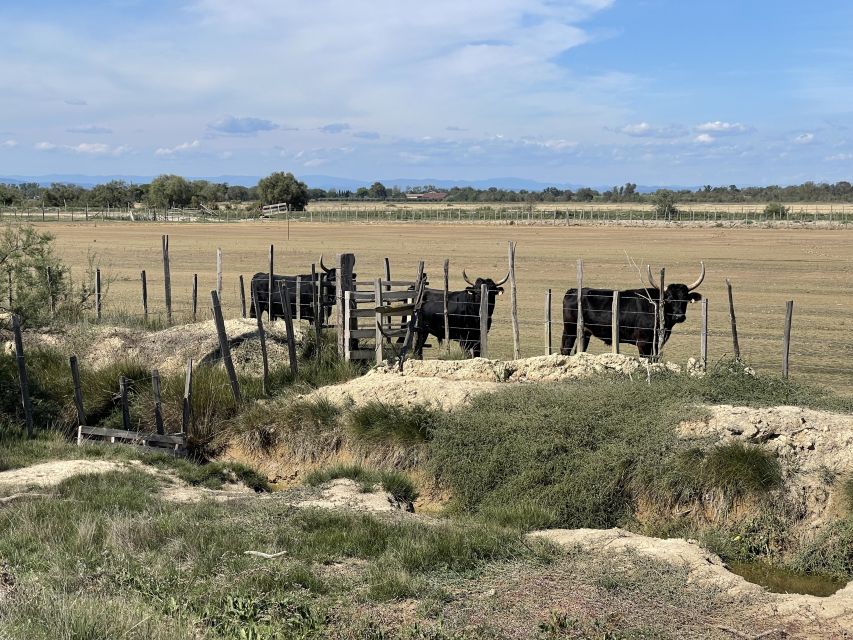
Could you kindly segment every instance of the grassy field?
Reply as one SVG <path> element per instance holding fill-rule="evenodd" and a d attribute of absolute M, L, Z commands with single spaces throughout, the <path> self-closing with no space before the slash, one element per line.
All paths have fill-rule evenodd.
<path fill-rule="evenodd" d="M 791 369 L 794 377 L 849 392 L 853 387 L 853 320 L 853 303 L 848 295 L 853 267 L 853 236 L 843 230 L 811 230 L 748 228 L 640 228 L 617 226 L 562 227 L 493 225 L 363 224 L 290 222 L 274 221 L 223 224 L 48 223 L 42 227 L 55 234 L 59 253 L 81 274 L 89 251 L 97 252 L 105 278 L 113 279 L 105 303 L 105 313 L 121 309 L 141 314 L 139 272 L 147 269 L 151 312 L 163 313 L 163 297 L 160 234 L 170 234 L 173 297 L 177 314 L 189 309 L 192 273 L 199 273 L 200 307 L 205 315 L 211 287 L 215 287 L 216 247 L 222 247 L 225 279 L 223 299 L 227 315 L 239 313 L 238 276 L 266 270 L 269 243 L 276 243 L 276 272 L 304 274 L 323 252 L 331 264 L 335 252 L 355 252 L 358 277 L 371 279 L 381 274 L 383 257 L 390 257 L 393 277 L 413 278 L 418 259 L 424 259 L 433 283 L 440 282 L 443 258 L 451 259 L 451 288 L 462 288 L 462 268 L 471 276 L 504 277 L 508 240 L 517 240 L 517 277 L 522 356 L 545 353 L 544 294 L 553 289 L 553 345 L 559 347 L 562 293 L 575 282 L 575 259 L 583 258 L 588 286 L 627 288 L 641 285 L 636 265 L 666 266 L 668 282 L 693 281 L 703 259 L 709 273 L 700 291 L 710 299 L 710 360 L 715 361 L 732 352 L 724 279 L 732 279 L 743 358 L 761 370 L 778 371 L 781 365 L 785 300 L 795 300 Z M 695 304 L 666 347 L 666 358 L 682 363 L 699 352 L 699 307 Z M 505 358 L 513 355 L 508 296 L 499 299 L 490 340 L 491 356 Z M 606 349 L 602 343 L 593 341 L 590 348 L 595 353 Z"/>

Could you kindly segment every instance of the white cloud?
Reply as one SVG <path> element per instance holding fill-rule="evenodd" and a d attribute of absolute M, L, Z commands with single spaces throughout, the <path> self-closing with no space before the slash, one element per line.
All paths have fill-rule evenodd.
<path fill-rule="evenodd" d="M 59 147 L 56 144 L 44 141 L 35 143 L 34 148 L 39 151 L 52 151 L 57 149 Z"/>
<path fill-rule="evenodd" d="M 844 162 L 848 161 L 853 160 L 853 154 L 849 153 L 840 153 L 825 157 L 826 160 L 832 162 Z"/>
<path fill-rule="evenodd" d="M 643 121 L 635 124 L 628 124 L 616 129 L 617 132 L 633 137 L 670 138 L 679 137 L 686 134 L 686 130 L 682 127 L 677 125 L 659 126 L 654 126 L 647 122 Z"/>
<path fill-rule="evenodd" d="M 12 139 L 8 139 L 0 143 L 0 147 L 5 148 L 12 148 L 16 147 L 18 144 L 17 140 Z"/>
<path fill-rule="evenodd" d="M 194 150 L 200 148 L 200 142 L 196 139 L 191 142 L 187 142 L 171 147 L 162 147 L 155 150 L 155 155 L 168 157 Z"/>
<path fill-rule="evenodd" d="M 697 135 L 694 139 L 695 142 L 703 144 L 709 144 L 714 142 L 715 138 L 709 134 L 704 133 Z"/>
<path fill-rule="evenodd" d="M 207 125 L 208 129 L 217 133 L 225 135 L 250 136 L 255 135 L 260 132 L 271 131 L 279 128 L 279 125 L 269 120 L 252 117 L 237 117 L 229 115 L 218 119 L 212 122 Z"/>
<path fill-rule="evenodd" d="M 695 126 L 696 132 L 720 135 L 740 135 L 753 131 L 752 127 L 739 123 L 732 123 L 721 121 L 712 121 Z"/>
<path fill-rule="evenodd" d="M 94 156 L 120 156 L 132 151 L 131 147 L 124 145 L 118 146 L 114 146 L 101 143 L 80 143 L 76 145 L 60 145 L 50 142 L 43 141 L 35 144 L 34 148 L 39 151 L 68 151 L 80 154 Z"/>
<path fill-rule="evenodd" d="M 800 144 L 808 144 L 814 141 L 815 137 L 813 133 L 808 132 L 797 135 L 794 139 L 794 142 Z"/>

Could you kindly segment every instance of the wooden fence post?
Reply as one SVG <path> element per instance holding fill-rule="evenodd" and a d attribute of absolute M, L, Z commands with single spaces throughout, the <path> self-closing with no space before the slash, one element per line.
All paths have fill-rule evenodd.
<path fill-rule="evenodd" d="M 488 294 L 488 285 L 482 283 L 481 288 L 481 296 L 479 312 L 480 328 L 480 357 L 484 358 L 488 358 Z"/>
<path fill-rule="evenodd" d="M 247 312 L 245 293 L 245 289 L 244 278 L 242 274 L 239 277 L 239 282 L 241 310 L 241 315 L 244 320 L 247 316 Z"/>
<path fill-rule="evenodd" d="M 659 296 L 657 312 L 657 330 L 655 350 L 656 362 L 662 359 L 662 351 L 665 339 L 665 268 L 661 268 L 659 275 Z"/>
<path fill-rule="evenodd" d="M 782 373 L 783 377 L 787 379 L 789 375 L 789 367 L 790 345 L 794 300 L 786 301 L 786 310 L 785 325 L 783 339 L 783 350 Z"/>
<path fill-rule="evenodd" d="M 156 433 L 161 435 L 165 433 L 162 413 L 161 392 L 161 382 L 159 372 L 156 368 L 151 371 L 152 381 L 152 388 L 154 407 L 154 413 Z"/>
<path fill-rule="evenodd" d="M 273 283 L 274 261 L 274 246 L 272 243 L 269 248 L 268 281 L 267 294 L 268 298 L 267 303 L 268 318 L 271 323 L 273 321 L 272 306 Z"/>
<path fill-rule="evenodd" d="M 312 304 L 314 312 L 315 350 L 315 359 L 320 362 L 322 355 L 322 341 L 323 309 L 322 301 L 323 287 L 323 281 L 322 274 L 317 275 L 316 266 L 313 262 L 311 266 L 312 288 Z"/>
<path fill-rule="evenodd" d="M 511 315 L 513 338 L 513 349 L 514 359 L 520 359 L 520 341 L 517 302 L 517 296 L 515 270 L 515 256 L 516 242 L 510 241 L 508 245 L 508 254 L 510 281 L 511 305 Z"/>
<path fill-rule="evenodd" d="M 296 377 L 298 373 L 298 364 L 293 324 L 292 311 L 290 301 L 290 294 L 285 281 L 278 281 L 278 289 L 281 301 L 284 308 L 284 318 L 287 335 L 288 352 L 291 371 L 292 375 Z"/>
<path fill-rule="evenodd" d="M 384 270 L 385 280 L 387 283 L 384 290 L 389 292 L 392 290 L 392 286 L 390 284 L 391 278 L 391 274 L 390 261 L 388 257 L 384 257 Z M 390 332 L 393 328 L 393 318 L 389 315 L 387 318 L 386 329 Z"/>
<path fill-rule="evenodd" d="M 48 287 L 49 307 L 51 316 L 55 315 L 56 309 L 56 304 L 54 296 L 52 277 L 52 270 L 49 265 L 46 269 L 47 287 Z"/>
<path fill-rule="evenodd" d="M 182 407 L 182 432 L 185 436 L 189 434 L 191 418 L 192 386 L 192 376 L 193 368 L 192 359 L 187 360 L 185 375 L 185 386 Z"/>
<path fill-rule="evenodd" d="M 337 254 L 336 291 L 337 323 L 338 327 L 338 348 L 340 356 L 344 357 L 351 346 L 345 342 L 349 334 L 349 328 L 353 322 L 357 322 L 357 318 L 351 318 L 348 309 L 351 303 L 346 299 L 345 292 L 354 290 L 353 273 L 355 261 L 354 253 Z"/>
<path fill-rule="evenodd" d="M 255 313 L 261 349 L 262 361 L 262 389 L 264 394 L 268 394 L 269 380 L 269 366 L 265 330 L 262 318 L 262 307 L 258 298 L 257 287 L 252 287 L 252 297 L 255 308 Z"/>
<path fill-rule="evenodd" d="M 78 426 L 83 426 L 85 423 L 85 416 L 81 383 L 79 371 L 78 359 L 76 355 L 71 355 L 69 359 L 73 385 L 74 389 L 74 400 Z"/>
<path fill-rule="evenodd" d="M 448 303 L 449 293 L 449 259 L 445 259 L 443 266 L 444 275 L 443 284 L 443 315 L 444 331 L 445 351 L 449 353 L 450 347 L 449 307 Z"/>
<path fill-rule="evenodd" d="M 707 370 L 708 352 L 708 299 L 704 297 L 701 303 L 701 323 L 700 346 L 700 361 L 703 370 Z"/>
<path fill-rule="evenodd" d="M 220 346 L 220 352 L 223 358 L 224 364 L 230 383 L 234 399 L 236 404 L 240 405 L 242 401 L 241 394 L 230 350 L 230 345 L 225 330 L 224 321 L 219 298 L 216 291 L 212 289 L 211 296 L 214 317 Z"/>
<path fill-rule="evenodd" d="M 169 235 L 163 235 L 161 239 L 162 246 L 164 277 L 164 284 L 166 311 L 167 321 L 167 325 L 171 325 L 172 321 L 172 308 L 171 285 L 170 263 L 169 254 Z"/>
<path fill-rule="evenodd" d="M 7 289 L 8 296 L 7 298 L 8 310 L 11 314 L 13 306 L 13 278 L 12 271 L 10 268 L 7 272 L 8 290 Z"/>
<path fill-rule="evenodd" d="M 217 274 L 216 285 L 217 293 L 221 300 L 223 285 L 222 258 L 222 249 L 218 247 L 216 253 L 216 264 Z"/>
<path fill-rule="evenodd" d="M 383 318 L 380 309 L 383 306 L 381 281 L 378 277 L 374 282 L 374 301 L 376 309 L 375 320 L 375 335 L 376 365 L 381 365 L 384 361 L 384 353 L 383 349 L 384 343 L 384 337 L 382 334 L 382 324 Z"/>
<path fill-rule="evenodd" d="M 125 431 L 130 431 L 131 427 L 129 410 L 128 391 L 128 379 L 124 376 L 120 376 L 119 382 L 120 392 L 120 397 L 122 416 L 122 423 Z"/>
<path fill-rule="evenodd" d="M 31 437 L 33 434 L 33 418 L 28 376 L 25 359 L 20 321 L 17 315 L 12 315 L 12 327 L 14 335 L 15 352 L 19 378 L 19 383 L 21 394 L 22 406 L 25 416 L 27 435 Z"/>
<path fill-rule="evenodd" d="M 147 278 L 146 270 L 142 270 L 141 273 L 142 297 L 143 317 L 145 323 L 147 324 L 148 320 L 148 301 Z"/>
<path fill-rule="evenodd" d="M 552 291 L 549 287 L 545 296 L 544 316 L 545 328 L 545 334 L 546 354 L 551 356 L 552 352 Z"/>
<path fill-rule="evenodd" d="M 583 258 L 577 259 L 577 309 L 576 332 L 576 337 L 574 351 L 575 354 L 585 351 L 583 338 L 584 334 L 584 322 L 582 305 L 583 299 L 583 287 L 584 271 Z"/>
<path fill-rule="evenodd" d="M 343 356 L 345 360 L 349 361 L 351 358 L 352 343 L 350 335 L 351 330 L 350 326 L 352 306 L 352 291 L 346 290 L 344 293 L 344 304 L 343 339 L 343 345 L 344 351 Z"/>
<path fill-rule="evenodd" d="M 101 273 L 99 268 L 97 268 L 95 276 L 95 303 L 96 319 L 100 321 L 102 314 L 102 286 Z"/>
<path fill-rule="evenodd" d="M 192 321 L 195 322 L 197 321 L 198 298 L 198 274 L 193 274 L 191 296 L 191 303 Z"/>
<path fill-rule="evenodd" d="M 728 278 L 726 279 L 726 283 L 728 294 L 730 316 L 732 333 L 733 347 L 735 359 L 739 362 L 741 358 L 738 337 L 737 326 L 733 298 L 732 286 Z"/>
<path fill-rule="evenodd" d="M 301 308 L 302 306 L 301 302 L 302 298 L 302 285 L 301 276 L 297 274 L 295 281 L 295 307 L 296 313 L 295 320 L 301 321 Z"/>
<path fill-rule="evenodd" d="M 618 290 L 614 290 L 613 295 L 611 311 L 611 339 L 612 343 L 611 348 L 612 353 L 616 354 L 620 354 L 620 294 Z"/>

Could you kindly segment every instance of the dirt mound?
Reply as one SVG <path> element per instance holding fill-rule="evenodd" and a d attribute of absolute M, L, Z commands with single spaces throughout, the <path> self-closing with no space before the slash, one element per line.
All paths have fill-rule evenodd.
<path fill-rule="evenodd" d="M 216 361 L 219 357 L 219 344 L 215 323 L 211 320 L 184 325 L 180 325 L 154 332 L 133 328 L 96 325 L 88 327 L 82 335 L 70 335 L 42 334 L 35 336 L 37 341 L 43 344 L 78 353 L 83 363 L 98 370 L 115 362 L 129 359 L 141 361 L 151 368 L 156 368 L 163 374 L 183 372 L 187 359 L 192 358 L 195 364 Z M 240 372 L 258 373 L 261 369 L 261 353 L 256 320 L 238 318 L 224 321 L 236 369 Z M 288 358 L 284 321 L 265 324 L 269 363 L 286 362 Z M 295 323 L 294 331 L 297 344 L 301 343 L 305 334 L 299 323 Z"/>
<path fill-rule="evenodd" d="M 777 455 L 782 463 L 785 479 L 785 495 L 802 533 L 808 533 L 822 526 L 839 511 L 840 493 L 837 481 L 853 471 L 853 416 L 787 406 L 756 408 L 719 405 L 707 407 L 709 415 L 705 420 L 683 423 L 679 428 L 679 436 L 690 439 L 710 440 L 722 443 L 740 441 L 760 446 Z"/>
<path fill-rule="evenodd" d="M 549 540 L 562 546 L 579 548 L 588 553 L 599 555 L 605 554 L 611 558 L 629 558 L 634 555 L 682 566 L 688 570 L 688 583 L 697 584 L 710 591 L 721 592 L 739 599 L 755 613 L 776 618 L 781 622 L 813 622 L 816 629 L 829 624 L 824 630 L 829 634 L 835 625 L 846 630 L 853 615 L 853 581 L 830 597 L 823 598 L 805 595 L 772 593 L 730 572 L 719 557 L 703 549 L 696 542 L 679 539 L 664 539 L 650 538 L 615 528 L 606 530 L 583 529 L 571 530 L 547 530 L 530 533 L 531 537 Z"/>
<path fill-rule="evenodd" d="M 342 384 L 324 388 L 312 393 L 311 397 L 323 397 L 337 404 L 352 402 L 358 405 L 376 401 L 403 406 L 426 404 L 449 411 L 470 401 L 476 395 L 504 388 L 511 384 L 539 382 L 560 382 L 600 375 L 647 376 L 667 371 L 678 372 L 682 369 L 673 363 L 653 364 L 624 355 L 610 354 L 592 355 L 584 353 L 573 356 L 551 355 L 508 361 L 486 359 L 406 361 L 402 373 L 392 364 L 377 367 L 361 377 Z"/>
<path fill-rule="evenodd" d="M 397 512 L 406 510 L 406 505 L 393 497 L 390 493 L 384 491 L 374 486 L 372 491 L 363 491 L 355 481 L 345 478 L 333 480 L 325 485 L 319 497 L 301 501 L 295 505 L 302 508 L 346 509 L 371 512 Z"/>

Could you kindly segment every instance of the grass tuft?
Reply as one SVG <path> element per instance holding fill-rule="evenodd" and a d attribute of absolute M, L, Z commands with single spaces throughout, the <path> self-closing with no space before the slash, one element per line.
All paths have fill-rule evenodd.
<path fill-rule="evenodd" d="M 425 443 L 431 439 L 433 431 L 442 418 L 438 411 L 418 404 L 408 408 L 374 401 L 353 409 L 349 416 L 349 428 L 353 436 L 369 444 L 393 444 L 407 446 Z"/>

